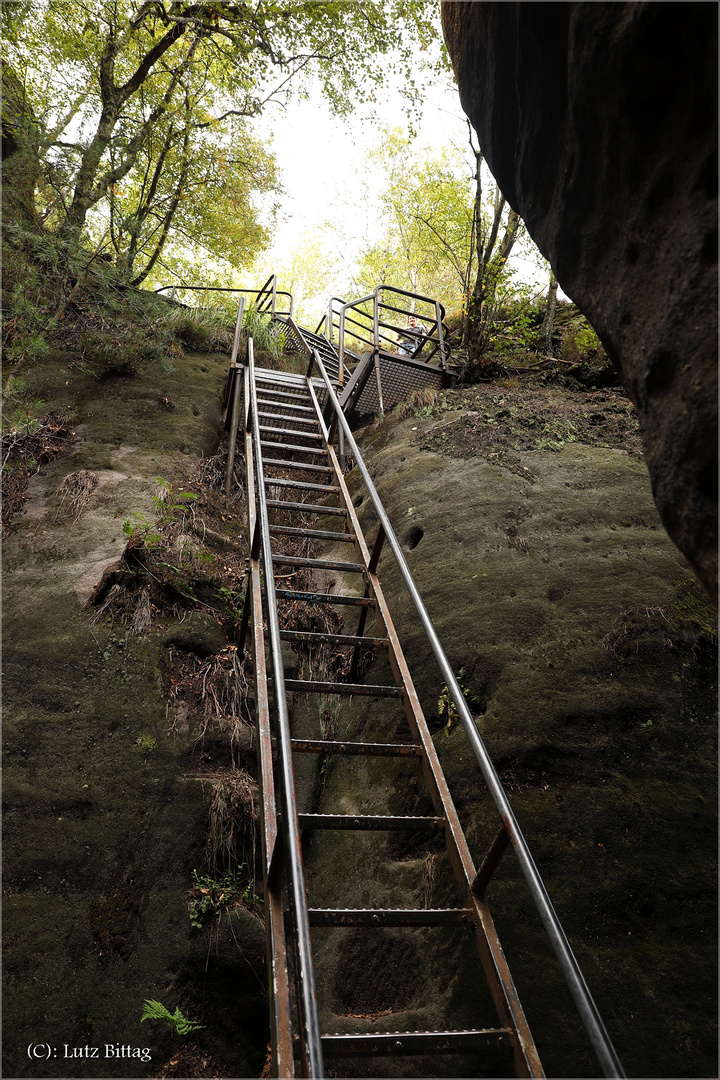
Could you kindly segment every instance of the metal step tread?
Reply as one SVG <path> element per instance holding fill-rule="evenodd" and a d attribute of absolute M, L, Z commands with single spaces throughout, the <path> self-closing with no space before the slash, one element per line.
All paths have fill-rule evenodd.
<path fill-rule="evenodd" d="M 322 435 L 316 432 L 306 432 L 291 428 L 286 428 L 260 424 L 258 429 L 262 432 L 269 432 L 284 436 L 289 435 L 311 439 L 318 441 L 322 441 Z"/>
<path fill-rule="evenodd" d="M 324 484 L 302 481 L 297 481 L 281 478 L 269 477 L 265 476 L 265 481 L 266 485 L 273 485 L 277 487 L 282 487 L 331 493 L 339 493 L 341 489 L 336 485 Z"/>
<path fill-rule="evenodd" d="M 297 679 L 285 679 L 286 689 L 300 692 L 345 695 L 402 697 L 402 688 L 394 685 L 381 685 L 331 682 Z"/>
<path fill-rule="evenodd" d="M 303 631 L 284 630 L 280 629 L 280 640 L 303 642 L 310 644 L 318 644 L 329 643 L 347 646 L 357 646 L 373 648 L 387 647 L 390 641 L 386 638 L 382 638 Z"/>
<path fill-rule="evenodd" d="M 366 570 L 363 564 L 318 558 L 308 558 L 304 557 L 275 554 L 273 556 L 273 563 L 303 567 L 310 567 L 320 569 L 336 570 L 349 573 L 353 572 L 362 573 Z"/>
<path fill-rule="evenodd" d="M 446 822 L 443 817 L 411 816 L 352 815 L 346 814 L 310 814 L 300 813 L 298 817 L 300 828 L 352 830 L 415 830 L 430 831 L 443 828 Z"/>
<path fill-rule="evenodd" d="M 311 400 L 308 392 L 300 393 L 295 393 L 291 390 L 275 389 L 267 389 L 267 387 L 272 387 L 293 386 L 297 389 L 301 389 L 300 384 L 286 383 L 257 376 L 255 381 L 263 386 L 262 394 L 274 397 L 286 397 L 298 400 L 307 401 Z"/>
<path fill-rule="evenodd" d="M 291 748 L 294 752 L 307 753 L 327 753 L 350 754 L 373 756 L 418 757 L 422 755 L 422 747 L 416 744 L 384 743 L 365 743 L 330 740 L 311 740 L 291 739 Z"/>
<path fill-rule="evenodd" d="M 328 452 L 322 448 L 314 448 L 295 444 L 283 443 L 272 440 L 261 440 L 261 447 L 268 447 L 275 450 L 282 449 L 307 454 L 320 455 L 324 455 Z"/>
<path fill-rule="evenodd" d="M 274 500 L 268 499 L 266 502 L 268 507 L 279 508 L 324 515 L 346 516 L 347 512 L 344 508 L 328 507 L 319 504 L 294 502 L 283 500 Z"/>
<path fill-rule="evenodd" d="M 315 411 L 310 405 L 295 405 L 283 402 L 276 402 L 269 400 L 258 398 L 258 406 L 267 405 L 271 406 L 274 408 L 282 408 L 290 410 L 300 412 L 308 413 L 314 415 Z M 260 413 L 259 413 L 259 415 L 265 415 Z"/>
<path fill-rule="evenodd" d="M 503 1027 L 471 1030 L 416 1032 L 374 1032 L 370 1034 L 327 1034 L 321 1036 L 323 1053 L 330 1057 L 370 1054 L 387 1055 L 403 1055 L 433 1053 L 455 1053 L 475 1050 L 487 1045 L 488 1041 L 505 1041 L 511 1039 L 511 1032 Z"/>
<path fill-rule="evenodd" d="M 419 926 L 462 925 L 473 924 L 473 910 L 468 908 L 426 909 L 342 909 L 308 908 L 310 926 Z"/>
<path fill-rule="evenodd" d="M 276 588 L 275 593 L 278 598 L 298 600 L 313 603 L 322 603 L 346 605 L 351 606 L 367 607 L 374 602 L 365 597 L 337 594 L 326 594 L 307 592 Z"/>
<path fill-rule="evenodd" d="M 353 542 L 357 539 L 353 533 L 345 533 L 337 531 L 327 530 L 308 529 L 300 527 L 286 526 L 277 525 L 270 523 L 270 531 L 272 535 L 283 535 L 304 536 L 310 538 L 330 540 L 334 542 Z"/>
<path fill-rule="evenodd" d="M 328 465 L 324 466 L 311 464 L 292 460 L 276 459 L 270 459 L 268 458 L 263 460 L 264 467 L 283 468 L 317 472 L 324 472 L 332 475 L 334 471 L 332 466 Z"/>
<path fill-rule="evenodd" d="M 262 411 L 258 410 L 258 417 L 262 417 L 277 420 L 286 420 L 290 421 L 294 424 L 299 424 L 312 427 L 317 431 L 317 418 L 309 419 L 302 417 L 297 417 L 281 413 L 277 413 Z M 265 430 L 261 424 L 261 430 Z"/>

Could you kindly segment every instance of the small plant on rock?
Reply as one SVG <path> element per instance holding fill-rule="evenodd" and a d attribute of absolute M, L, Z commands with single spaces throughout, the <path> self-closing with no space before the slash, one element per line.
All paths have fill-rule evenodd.
<path fill-rule="evenodd" d="M 202 1029 L 204 1025 L 188 1020 L 177 1007 L 173 1015 L 158 1001 L 147 999 L 143 1004 L 142 1022 L 148 1019 L 154 1019 L 165 1020 L 171 1024 L 176 1034 L 181 1035 L 186 1035 L 195 1030 Z"/>

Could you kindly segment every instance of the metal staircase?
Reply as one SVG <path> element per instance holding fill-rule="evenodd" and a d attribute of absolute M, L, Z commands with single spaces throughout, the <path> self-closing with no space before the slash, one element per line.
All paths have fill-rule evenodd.
<path fill-rule="evenodd" d="M 287 314 L 283 317 L 309 362 L 305 375 L 256 368 L 252 338 L 243 363 L 238 363 L 239 332 L 236 338 L 225 395 L 227 423 L 231 436 L 230 475 L 236 437 L 244 451 L 250 567 L 239 648 L 252 647 L 257 731 L 273 1076 L 325 1076 L 323 1059 L 448 1054 L 505 1054 L 507 1070 L 517 1076 L 543 1077 L 543 1069 L 490 913 L 485 891 L 508 846 L 515 852 L 605 1075 L 624 1075 L 456 679 L 415 586 L 397 540 L 362 459 L 341 404 L 342 358 L 329 340 L 323 348 Z M 311 928 L 364 927 L 371 956 L 375 929 L 409 927 L 465 927 L 468 947 L 478 951 L 478 979 L 487 983 L 495 1010 L 470 1029 L 323 1033 L 318 1014 Z M 456 907 L 312 907 L 307 898 L 313 887 L 304 850 L 308 835 L 347 830 L 376 834 L 419 833 L 442 837 L 463 900 Z M 499 814 L 499 829 L 478 869 L 473 860 L 401 647 L 378 574 L 382 550 L 391 550 Z M 378 758 L 415 763 L 434 810 L 422 816 L 338 813 L 333 807 L 307 813 L 298 806 L 295 763 L 309 754 L 329 758 Z M 324 736 L 319 726 L 311 738 L 292 731 L 290 696 L 359 696 L 396 701 L 405 723 L 405 736 L 367 742 Z M 325 644 L 346 660 L 334 678 L 297 677 L 311 666 L 286 674 L 288 648 L 296 654 Z M 373 539 L 365 537 L 343 473 L 344 447 L 349 447 L 379 525 Z M 377 682 L 365 676 L 363 658 L 370 652 L 387 658 L 392 681 Z M 339 573 L 358 583 L 356 590 L 332 591 L 322 580 Z M 354 632 L 347 632 L 338 612 L 358 617 Z M 302 572 L 300 584 L 285 586 L 288 571 Z M 323 557 L 322 545 L 348 554 Z"/>

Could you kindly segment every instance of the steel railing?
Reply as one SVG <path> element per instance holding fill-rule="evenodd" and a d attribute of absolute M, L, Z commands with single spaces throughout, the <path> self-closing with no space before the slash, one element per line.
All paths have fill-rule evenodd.
<path fill-rule="evenodd" d="M 337 429 L 347 443 L 366 488 L 398 567 L 469 741 L 502 823 L 501 830 L 506 836 L 498 836 L 478 874 L 484 888 L 500 859 L 505 843 L 509 842 L 513 848 L 552 947 L 605 1076 L 623 1078 L 625 1074 L 586 983 L 488 752 L 479 733 L 460 686 L 418 591 L 396 536 L 363 459 L 318 352 L 314 350 L 307 374 L 309 378 L 315 365 L 325 384 L 328 398 L 335 414 L 330 430 Z"/>
<path fill-rule="evenodd" d="M 269 313 L 272 317 L 281 316 L 291 316 L 293 312 L 293 298 L 291 293 L 278 290 L 276 277 L 274 273 L 260 289 L 209 286 L 169 285 L 160 287 L 153 292 L 162 293 L 170 289 L 173 300 L 176 293 L 191 292 L 216 292 L 233 293 L 256 297 L 254 305 L 255 309 L 264 313 Z M 279 306 L 279 300 L 287 301 L 287 306 Z"/>
<path fill-rule="evenodd" d="M 266 854 L 266 874 L 270 878 L 280 864 L 287 888 L 296 959 L 296 995 L 303 1076 L 323 1077 L 323 1060 L 310 939 L 308 912 L 303 876 L 299 825 L 292 762 L 291 740 L 279 624 L 259 424 L 253 343 L 251 337 L 248 342 L 248 377 L 249 401 L 246 406 L 245 429 L 251 431 L 255 469 L 254 488 L 256 515 L 251 544 L 250 560 L 262 559 L 272 691 L 276 748 L 276 784 L 280 805 L 280 832 L 273 851 Z"/>
<path fill-rule="evenodd" d="M 442 304 L 435 299 L 391 286 L 381 285 L 365 297 L 343 303 L 334 297 L 321 323 L 332 333 L 337 325 L 340 374 L 339 382 L 343 384 L 346 336 L 354 338 L 373 349 L 397 350 L 399 345 L 409 358 L 428 363 L 438 354 L 441 369 L 446 370 L 448 357 L 447 330 L 444 324 L 445 313 Z M 417 328 L 411 330 L 407 325 L 411 316 L 416 320 Z M 397 298 L 395 303 L 390 303 L 390 297 Z"/>

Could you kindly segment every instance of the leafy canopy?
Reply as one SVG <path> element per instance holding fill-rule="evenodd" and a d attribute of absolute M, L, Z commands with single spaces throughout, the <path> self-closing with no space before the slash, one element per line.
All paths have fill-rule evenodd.
<path fill-rule="evenodd" d="M 119 264 L 138 282 L 151 272 L 170 240 L 202 243 L 216 257 L 247 260 L 265 244 L 273 212 L 262 213 L 260 197 L 276 188 L 272 159 L 251 133 L 247 122 L 270 102 L 281 103 L 291 91 L 319 81 L 334 112 L 347 115 L 358 103 L 376 103 L 384 78 L 401 73 L 403 92 L 410 102 L 419 100 L 417 56 L 436 69 L 446 64 L 437 33 L 435 4 L 430 0 L 387 0 L 383 3 L 292 2 L 244 4 L 114 0 L 43 0 L 35 5 L 11 4 L 5 14 L 5 57 L 24 89 L 26 116 L 32 117 L 32 148 L 37 158 L 35 183 L 40 221 L 63 236 L 79 238 L 91 214 L 99 215 Z"/>

